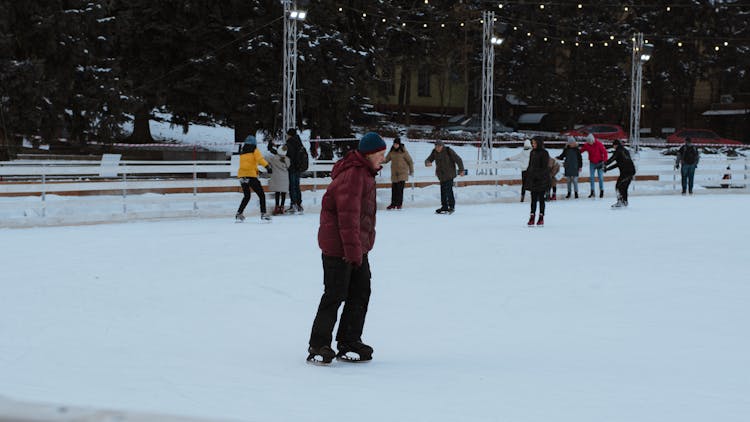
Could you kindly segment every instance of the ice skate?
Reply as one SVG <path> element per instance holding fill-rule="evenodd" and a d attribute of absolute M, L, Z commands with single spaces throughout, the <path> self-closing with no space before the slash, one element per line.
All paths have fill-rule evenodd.
<path fill-rule="evenodd" d="M 243 214 L 241 213 L 237 213 L 235 217 L 235 221 L 236 223 L 240 223 L 244 222 L 245 218 Z"/>
<path fill-rule="evenodd" d="M 544 225 L 544 215 L 540 213 L 539 218 L 536 223 L 536 226 L 539 227 L 543 227 Z"/>
<path fill-rule="evenodd" d="M 373 348 L 359 341 L 355 342 L 338 342 L 338 353 L 335 357 L 339 360 L 347 362 L 364 362 L 372 360 Z"/>
<path fill-rule="evenodd" d="M 262 222 L 271 222 L 272 218 L 268 213 L 261 213 L 261 215 L 260 217 Z"/>
<path fill-rule="evenodd" d="M 527 225 L 528 227 L 532 227 L 534 226 L 535 216 L 536 216 L 535 213 L 531 213 L 530 216 L 529 221 L 528 219 Z"/>
<path fill-rule="evenodd" d="M 315 347 L 310 346 L 308 349 L 309 354 L 307 358 L 307 362 L 311 364 L 320 365 L 327 365 L 331 363 L 336 354 L 331 347 L 326 345 L 327 346 Z"/>

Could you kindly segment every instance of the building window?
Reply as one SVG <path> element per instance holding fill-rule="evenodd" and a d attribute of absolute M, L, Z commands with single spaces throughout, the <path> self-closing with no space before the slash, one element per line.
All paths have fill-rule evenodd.
<path fill-rule="evenodd" d="M 431 97 L 430 82 L 430 75 L 429 68 L 424 67 L 419 70 L 418 75 L 418 96 L 423 97 Z"/>
<path fill-rule="evenodd" d="M 381 91 L 384 95 L 391 96 L 395 96 L 395 67 L 392 65 L 388 65 L 383 67 L 381 73 Z"/>

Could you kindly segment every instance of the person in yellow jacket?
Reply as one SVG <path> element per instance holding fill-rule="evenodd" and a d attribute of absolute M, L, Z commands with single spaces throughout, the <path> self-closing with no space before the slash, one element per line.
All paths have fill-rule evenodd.
<path fill-rule="evenodd" d="M 260 203 L 261 217 L 262 220 L 271 220 L 271 216 L 266 213 L 266 207 L 265 194 L 258 178 L 258 166 L 264 166 L 270 173 L 271 171 L 269 164 L 263 157 L 261 153 L 257 148 L 257 140 L 253 135 L 249 135 L 245 140 L 241 151 L 240 160 L 240 166 L 238 172 L 238 176 L 244 195 L 235 218 L 237 222 L 241 222 L 245 220 L 243 213 L 251 197 L 251 189 L 258 195 Z"/>

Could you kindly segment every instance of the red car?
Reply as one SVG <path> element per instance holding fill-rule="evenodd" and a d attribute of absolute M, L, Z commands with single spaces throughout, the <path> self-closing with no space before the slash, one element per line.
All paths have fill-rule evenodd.
<path fill-rule="evenodd" d="M 713 131 L 705 129 L 682 129 L 667 137 L 667 143 L 680 144 L 684 143 L 686 137 L 690 137 L 693 144 L 713 144 L 736 145 L 743 145 L 742 142 L 721 137 Z"/>
<path fill-rule="evenodd" d="M 594 137 L 600 140 L 628 140 L 628 135 L 621 126 L 612 124 L 591 124 L 574 129 L 562 132 L 561 135 L 565 136 L 584 137 L 590 133 L 594 135 Z"/>

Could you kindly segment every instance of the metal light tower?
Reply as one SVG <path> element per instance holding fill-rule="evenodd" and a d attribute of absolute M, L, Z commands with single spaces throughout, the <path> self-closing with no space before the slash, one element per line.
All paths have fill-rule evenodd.
<path fill-rule="evenodd" d="M 297 28 L 298 21 L 304 21 L 307 12 L 296 10 L 296 3 L 292 0 L 282 0 L 284 11 L 284 37 L 283 60 L 283 132 L 284 136 L 289 128 L 296 128 L 296 119 L 297 101 L 296 97 L 297 91 L 297 57 L 298 53 L 297 46 L 299 35 Z"/>
<path fill-rule="evenodd" d="M 481 127 L 481 155 L 480 159 L 484 161 L 492 160 L 492 145 L 494 124 L 493 111 L 493 102 L 494 88 L 493 84 L 494 66 L 494 46 L 502 44 L 504 40 L 498 37 L 493 34 L 494 16 L 494 12 L 485 11 L 483 14 L 483 45 L 482 68 L 482 104 Z"/>
<path fill-rule="evenodd" d="M 642 91 L 642 69 L 643 63 L 647 62 L 651 57 L 653 49 L 653 45 L 649 44 L 644 44 L 643 33 L 637 33 L 633 39 L 633 45 L 631 63 L 631 95 L 629 136 L 630 142 L 635 152 L 638 153 L 640 146 L 640 120 L 642 105 L 641 95 Z"/>

